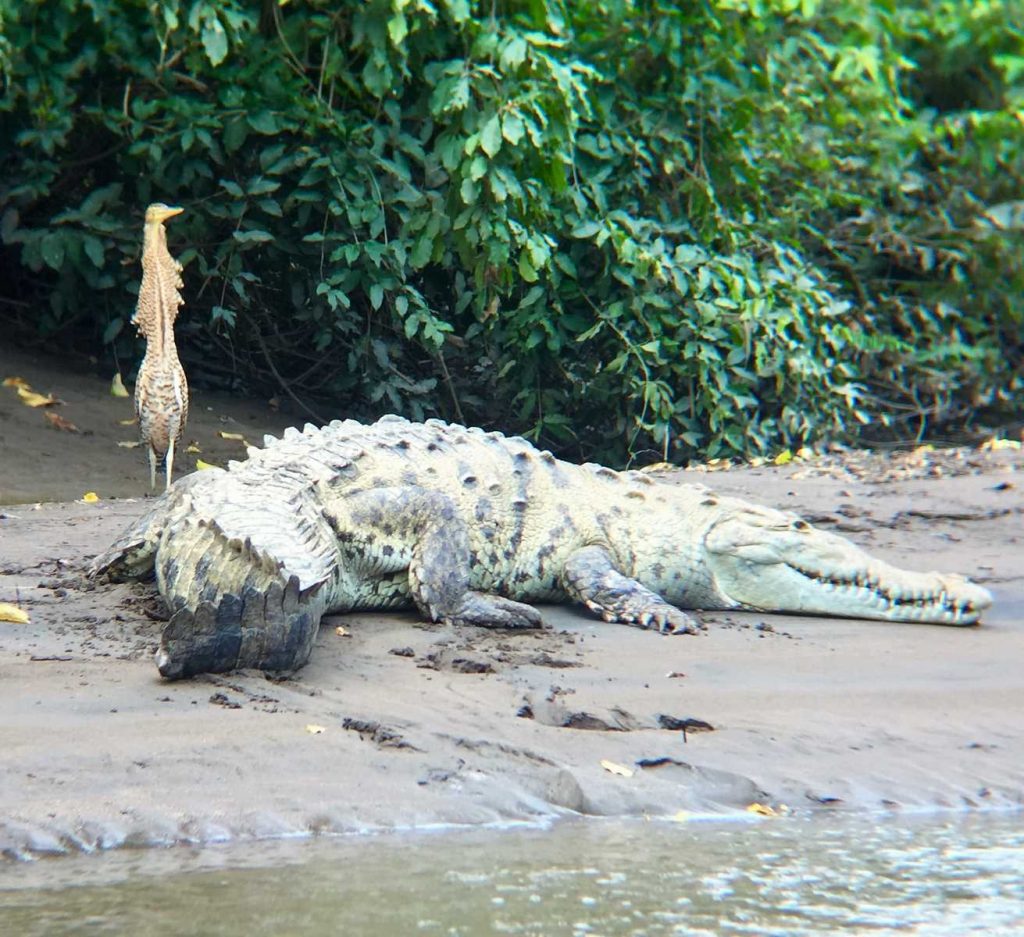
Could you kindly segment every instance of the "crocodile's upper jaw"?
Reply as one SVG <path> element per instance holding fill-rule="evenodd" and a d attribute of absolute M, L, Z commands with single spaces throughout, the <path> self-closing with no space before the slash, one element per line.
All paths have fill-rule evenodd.
<path fill-rule="evenodd" d="M 706 537 L 708 562 L 719 592 L 737 606 L 797 613 L 951 625 L 974 625 L 992 601 L 990 592 L 958 575 L 904 571 L 874 558 L 841 537 L 814 528 L 790 514 L 750 506 L 715 524 Z"/>

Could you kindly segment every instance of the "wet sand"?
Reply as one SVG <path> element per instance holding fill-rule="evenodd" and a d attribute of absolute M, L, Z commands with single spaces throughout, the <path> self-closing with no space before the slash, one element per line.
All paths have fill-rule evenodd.
<path fill-rule="evenodd" d="M 166 684 L 151 661 L 163 613 L 150 585 L 87 584 L 80 571 L 146 505 L 147 469 L 143 452 L 115 446 L 135 431 L 116 422 L 131 414 L 130 400 L 110 397 L 108 380 L 5 354 L 0 369 L 67 400 L 60 413 L 90 435 L 58 432 L 5 387 L 0 393 L 0 565 L 0 602 L 17 602 L 32 616 L 29 624 L 0 623 L 0 854 L 19 857 L 110 847 L 363 830 L 540 820 L 572 813 L 605 816 L 744 811 L 752 804 L 799 810 L 1019 807 L 1024 801 L 1024 527 L 1024 463 L 1020 451 L 956 451 L 894 455 L 847 453 L 789 465 L 665 475 L 666 483 L 702 481 L 720 490 L 795 510 L 902 566 L 962 571 L 990 587 L 997 601 L 980 628 L 957 628 L 745 613 L 707 613 L 703 635 L 668 637 L 603 623 L 574 608 L 545 607 L 547 631 L 517 635 L 423 624 L 415 615 L 352 615 L 326 618 L 309 666 L 285 680 L 248 672 Z M 223 427 L 256 437 L 294 421 L 261 404 L 200 397 L 189 432 L 210 462 L 240 454 L 241 444 L 216 437 Z M 102 495 L 95 505 L 73 501 L 88 489 Z M 60 503 L 11 503 L 53 497 Z"/>

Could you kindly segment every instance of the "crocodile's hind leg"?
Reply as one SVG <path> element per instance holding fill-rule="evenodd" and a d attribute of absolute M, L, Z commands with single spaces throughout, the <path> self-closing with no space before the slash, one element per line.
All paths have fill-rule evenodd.
<path fill-rule="evenodd" d="M 601 616 L 607 621 L 627 624 L 643 628 L 656 628 L 664 633 L 695 633 L 701 626 L 697 621 L 637 581 L 626 576 L 617 570 L 609 553 L 604 547 L 594 545 L 576 550 L 567 560 L 562 573 L 562 585 L 570 596 Z"/>
<path fill-rule="evenodd" d="M 443 493 L 411 486 L 378 489 L 347 497 L 344 504 L 349 516 L 337 532 L 350 571 L 358 577 L 387 577 L 407 568 L 409 592 L 417 607 L 432 621 L 500 628 L 536 628 L 542 625 L 540 613 L 531 606 L 494 595 L 470 590 L 470 551 L 468 530 L 452 499 Z"/>

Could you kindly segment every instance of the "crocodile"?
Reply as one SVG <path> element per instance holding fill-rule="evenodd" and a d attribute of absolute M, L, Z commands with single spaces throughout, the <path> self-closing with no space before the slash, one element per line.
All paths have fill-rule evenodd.
<path fill-rule="evenodd" d="M 700 624 L 683 610 L 746 609 L 952 625 L 973 625 L 992 601 L 988 591 L 958 575 L 902 570 L 870 555 L 842 536 L 815 528 L 797 515 L 714 494 L 705 486 L 657 481 L 644 473 L 562 461 L 522 439 L 433 420 L 417 423 L 389 415 L 370 425 L 350 420 L 286 431 L 249 450 L 247 459 L 180 478 L 91 565 L 91 574 L 117 580 L 154 578 L 170 612 L 156 657 L 159 671 L 167 679 L 240 668 L 291 670 L 306 664 L 323 614 L 416 607 L 429 621 L 512 629 L 541 627 L 541 615 L 530 603 L 573 600 L 607 620 L 670 633 L 694 633 Z"/>

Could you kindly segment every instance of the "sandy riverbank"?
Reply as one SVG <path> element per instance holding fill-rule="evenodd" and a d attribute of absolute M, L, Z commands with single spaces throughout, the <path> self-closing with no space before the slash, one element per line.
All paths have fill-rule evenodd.
<path fill-rule="evenodd" d="M 84 585 L 79 571 L 146 503 L 110 497 L 142 496 L 147 473 L 141 452 L 115 446 L 135 432 L 116 423 L 130 413 L 130 401 L 110 397 L 101 378 L 56 374 L 43 363 L 11 359 L 35 389 L 68 400 L 61 413 L 92 435 L 58 433 L 4 387 L 0 405 L 0 485 L 8 502 L 52 494 L 64 503 L 0 507 L 0 601 L 18 601 L 31 615 L 30 624 L 0 623 L 0 853 L 17 856 L 113 846 L 446 823 L 469 824 L 576 813 L 622 815 L 741 810 L 754 803 L 818 809 L 1009 806 L 1024 803 L 1024 527 L 1024 460 L 1019 452 L 955 452 L 913 456 L 850 456 L 824 462 L 672 476 L 802 512 L 902 566 L 966 572 L 992 588 L 997 602 L 981 627 L 964 629 L 748 614 L 707 614 L 705 635 L 671 638 L 601 623 L 574 609 L 546 608 L 547 632 L 515 635 L 423 625 L 412 615 L 354 615 L 326 620 L 310 665 L 288 680 L 270 680 L 255 672 L 164 684 L 150 659 L 160 629 L 159 608 L 146 586 Z M 199 406 L 192 433 L 210 462 L 236 453 L 215 434 L 225 426 L 256 436 L 289 422 L 263 406 L 217 401 Z M 714 731 L 665 729 L 665 718 L 707 722 Z M 97 505 L 70 501 L 88 489 L 101 493 Z M 631 777 L 602 768 L 602 760 L 631 769 Z"/>

